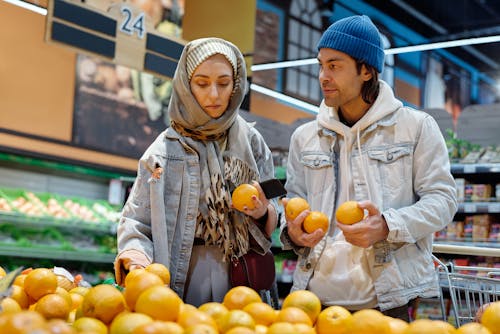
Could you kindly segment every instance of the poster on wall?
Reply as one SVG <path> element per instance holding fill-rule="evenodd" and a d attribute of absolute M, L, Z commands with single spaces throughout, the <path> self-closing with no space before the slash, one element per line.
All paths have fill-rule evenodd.
<path fill-rule="evenodd" d="M 155 139 L 169 124 L 167 110 L 172 88 L 170 79 L 162 78 L 146 73 L 108 62 L 100 58 L 81 54 L 77 56 L 73 125 L 73 144 L 94 150 L 137 159 Z M 184 11 L 184 1 L 176 0 L 130 0 L 129 2 L 143 10 L 153 21 L 155 29 L 168 36 L 181 37 L 182 18 Z"/>

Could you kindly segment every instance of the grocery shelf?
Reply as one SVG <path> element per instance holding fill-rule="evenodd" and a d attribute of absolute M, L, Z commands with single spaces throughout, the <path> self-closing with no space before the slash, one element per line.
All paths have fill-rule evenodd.
<path fill-rule="evenodd" d="M 16 257 L 37 258 L 47 259 L 62 260 L 86 262 L 103 263 L 113 263 L 116 254 L 98 252 L 94 251 L 76 251 L 62 250 L 57 248 L 43 247 L 38 247 L 30 246 L 30 248 L 12 245 L 0 244 L 0 255 Z"/>
<path fill-rule="evenodd" d="M 451 166 L 451 172 L 454 174 L 467 174 L 488 173 L 500 173 L 500 164 L 496 163 L 472 164 L 468 164 L 453 163 Z"/>
<path fill-rule="evenodd" d="M 500 248 L 498 248 L 498 243 L 467 243 L 466 245 L 452 242 L 444 242 L 443 243 L 437 242 L 433 242 L 433 253 L 453 254 L 464 255 L 481 256 L 485 256 L 500 257 Z"/>
<path fill-rule="evenodd" d="M 16 212 L 4 212 L 0 211 L 0 223 L 14 223 L 20 227 L 55 227 L 59 229 L 64 229 L 74 231 L 85 231 L 106 234 L 116 234 L 117 224 L 118 223 L 101 221 L 99 222 L 91 222 L 75 219 L 62 219 L 46 216 L 29 216 Z"/>
<path fill-rule="evenodd" d="M 500 213 L 500 202 L 461 202 L 463 203 L 459 203 L 458 210 L 459 213 Z"/>

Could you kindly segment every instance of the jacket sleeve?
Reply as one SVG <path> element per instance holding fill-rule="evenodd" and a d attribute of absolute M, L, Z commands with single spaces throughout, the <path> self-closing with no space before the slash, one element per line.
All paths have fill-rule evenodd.
<path fill-rule="evenodd" d="M 413 205 L 408 206 L 397 209 L 391 208 L 382 213 L 390 230 L 387 241 L 392 242 L 403 242 L 414 243 L 418 240 L 444 228 L 447 224 L 451 222 L 457 210 L 457 204 L 455 182 L 451 174 L 447 148 L 438 126 L 434 119 L 427 114 L 422 122 L 421 128 L 415 144 L 413 162 L 413 187 L 417 200 Z"/>

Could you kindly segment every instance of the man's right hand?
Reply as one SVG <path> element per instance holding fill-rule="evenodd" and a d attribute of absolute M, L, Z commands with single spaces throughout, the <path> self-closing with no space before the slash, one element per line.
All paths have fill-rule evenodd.
<path fill-rule="evenodd" d="M 303 230 L 302 225 L 304 220 L 310 212 L 310 210 L 304 210 L 293 220 L 286 219 L 288 236 L 289 236 L 292 242 L 298 246 L 304 247 L 308 247 L 312 248 L 324 237 L 325 233 L 322 229 L 318 229 L 312 233 L 308 233 Z M 288 199 L 284 198 L 283 201 L 283 205 L 285 208 Z"/>

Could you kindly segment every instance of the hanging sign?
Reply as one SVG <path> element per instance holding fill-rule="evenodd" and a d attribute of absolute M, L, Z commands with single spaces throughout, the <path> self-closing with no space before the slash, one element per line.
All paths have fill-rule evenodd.
<path fill-rule="evenodd" d="M 176 67 L 186 41 L 163 35 L 155 30 L 145 13 L 126 1 L 113 4 L 106 13 L 79 1 L 63 0 L 49 1 L 45 35 L 46 41 L 64 45 L 69 47 L 80 53 L 85 53 L 103 58 L 114 63 L 168 78 L 173 77 Z"/>

